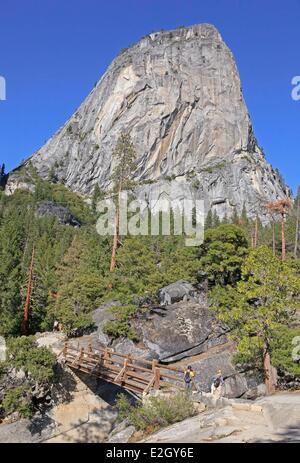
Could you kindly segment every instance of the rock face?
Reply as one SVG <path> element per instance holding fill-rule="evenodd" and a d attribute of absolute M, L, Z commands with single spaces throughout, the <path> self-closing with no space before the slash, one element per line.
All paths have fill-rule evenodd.
<path fill-rule="evenodd" d="M 180 280 L 171 284 L 159 290 L 158 294 L 158 298 L 161 305 L 167 305 L 184 300 L 184 301 L 191 300 L 197 300 L 199 297 L 192 284 L 184 280 Z"/>
<path fill-rule="evenodd" d="M 105 325 L 108 321 L 112 321 L 114 319 L 114 315 L 111 311 L 111 307 L 119 306 L 122 304 L 118 301 L 112 301 L 114 300 L 104 303 L 99 307 L 92 312 L 92 317 L 93 323 L 97 329 L 96 335 L 95 337 L 100 344 L 106 345 L 110 344 L 110 339 L 108 335 L 103 331 Z"/>
<path fill-rule="evenodd" d="M 210 442 L 227 443 L 282 443 L 300 443 L 299 423 L 300 409 L 300 393 L 296 394 L 277 394 L 258 400 L 252 404 L 234 400 L 227 400 L 225 404 L 219 408 L 207 410 L 195 416 L 161 430 L 142 441 L 154 443 L 158 445 L 170 443 L 206 443 Z"/>
<path fill-rule="evenodd" d="M 207 351 L 209 348 L 225 342 L 226 334 L 226 328 L 216 321 L 211 311 L 206 306 L 191 302 L 181 302 L 152 310 L 146 320 L 141 318 L 135 324 L 135 328 L 140 338 L 148 349 L 152 352 L 153 356 L 164 362 L 171 362 Z"/>
<path fill-rule="evenodd" d="M 241 371 L 237 367 L 233 362 L 234 348 L 231 343 L 225 343 L 209 350 L 207 352 L 193 359 L 189 359 L 189 363 L 196 373 L 195 380 L 198 390 L 208 393 L 211 388 L 212 379 L 220 368 L 224 379 L 224 383 L 222 395 L 227 398 L 243 397 L 252 399 L 265 394 L 263 379 L 258 373 Z"/>
<path fill-rule="evenodd" d="M 39 217 L 55 217 L 61 225 L 70 225 L 75 227 L 79 227 L 80 223 L 71 213 L 68 209 L 58 204 L 54 203 L 50 201 L 42 201 L 38 206 L 35 214 Z"/>
<path fill-rule="evenodd" d="M 241 210 L 244 203 L 250 216 L 257 212 L 263 217 L 262 203 L 290 194 L 278 175 L 266 161 L 256 141 L 247 109 L 241 91 L 241 83 L 234 59 L 215 27 L 208 24 L 199 24 L 191 27 L 153 33 L 143 38 L 135 45 L 119 54 L 80 107 L 70 119 L 30 160 L 42 177 L 47 178 L 50 171 L 69 188 L 90 196 L 97 183 L 103 190 L 111 187 L 111 176 L 115 162 L 112 158 L 112 151 L 121 132 L 126 131 L 131 134 L 137 153 L 137 167 L 133 177 L 138 184 L 137 194 L 147 200 L 159 197 L 164 193 L 174 199 L 179 199 L 186 196 L 205 200 L 206 211 L 212 207 L 219 216 L 230 215 L 234 209 Z M 23 181 L 20 168 L 10 174 L 6 191 L 11 192 Z"/>

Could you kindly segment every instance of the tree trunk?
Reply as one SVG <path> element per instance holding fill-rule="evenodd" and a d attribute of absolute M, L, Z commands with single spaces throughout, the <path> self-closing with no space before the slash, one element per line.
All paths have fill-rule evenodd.
<path fill-rule="evenodd" d="M 121 188 L 120 186 L 118 193 L 117 205 L 115 219 L 115 227 L 113 240 L 112 251 L 111 257 L 110 272 L 114 272 L 116 265 L 116 257 L 119 240 L 119 229 L 120 209 L 120 196 Z"/>
<path fill-rule="evenodd" d="M 285 228 L 284 223 L 285 219 L 283 214 L 282 216 L 281 228 L 282 242 L 282 256 L 281 256 L 283 261 L 285 260 L 286 256 L 286 251 L 285 234 Z"/>
<path fill-rule="evenodd" d="M 21 333 L 24 335 L 28 335 L 29 329 L 29 311 L 31 298 L 32 286 L 33 273 L 34 261 L 34 257 L 35 249 L 33 248 L 32 254 L 31 261 L 28 274 L 28 282 L 27 287 L 26 298 L 24 308 L 24 314 L 22 323 L 21 328 Z"/>
<path fill-rule="evenodd" d="M 269 352 L 267 348 L 265 348 L 263 363 L 264 369 L 265 379 L 265 383 L 268 396 L 269 394 L 273 394 L 275 391 L 276 386 L 277 382 L 277 378 L 276 369 L 271 365 L 271 361 Z"/>

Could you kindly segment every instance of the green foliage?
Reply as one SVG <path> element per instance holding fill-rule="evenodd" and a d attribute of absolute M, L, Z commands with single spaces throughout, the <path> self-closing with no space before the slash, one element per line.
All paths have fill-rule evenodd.
<path fill-rule="evenodd" d="M 271 342 L 272 361 L 274 366 L 288 373 L 293 375 L 300 376 L 300 360 L 296 361 L 293 357 L 293 351 L 299 343 L 300 339 L 300 327 L 291 328 L 284 326 L 282 326 L 273 333 L 273 336 Z M 298 338 L 298 343 L 293 345 L 293 339 Z M 299 348 L 297 352 L 299 353 Z"/>
<path fill-rule="evenodd" d="M 24 385 L 8 390 L 5 395 L 1 405 L 0 406 L 0 411 L 4 412 L 5 415 L 8 415 L 14 412 L 19 412 L 20 416 L 24 418 L 30 419 L 32 417 L 34 410 L 33 404 L 31 398 L 30 390 L 29 386 Z"/>
<path fill-rule="evenodd" d="M 129 188 L 131 183 L 130 180 L 132 174 L 136 169 L 136 153 L 130 136 L 128 133 L 122 132 L 118 140 L 117 144 L 113 152 L 113 156 L 115 160 L 116 164 L 111 177 L 117 191 Z"/>
<path fill-rule="evenodd" d="M 51 309 L 49 309 L 49 315 L 52 315 L 52 320 L 58 320 L 62 325 L 65 332 L 69 335 L 75 334 L 79 331 L 92 324 L 90 314 L 93 309 L 97 307 L 102 300 L 107 288 L 107 282 L 98 275 L 91 273 L 77 275 L 72 281 L 71 281 L 61 286 L 56 302 Z"/>
<path fill-rule="evenodd" d="M 54 164 L 49 171 L 48 177 L 48 181 L 52 183 L 57 183 L 58 181 L 58 176 L 56 172 L 56 168 Z"/>
<path fill-rule="evenodd" d="M 1 220 L 0 233 L 0 285 L 1 289 L 0 296 L 0 334 L 7 335 L 11 333 L 16 334 L 18 331 L 21 318 L 18 309 L 21 303 L 20 286 L 23 280 L 23 271 L 22 264 L 23 252 L 25 245 L 25 238 L 26 220 L 23 213 L 21 216 L 19 207 L 8 210 Z"/>
<path fill-rule="evenodd" d="M 212 283 L 225 285 L 229 283 L 233 284 L 239 280 L 241 272 L 241 266 L 248 252 L 248 243 L 244 231 L 239 227 L 235 225 L 224 225 L 219 226 L 215 229 L 210 229 L 205 232 L 205 238 L 203 243 L 200 247 L 199 254 L 200 259 L 199 262 L 200 268 L 205 270 L 208 274 L 209 279 Z"/>
<path fill-rule="evenodd" d="M 102 191 L 101 190 L 98 184 L 95 185 L 97 186 L 95 186 L 92 198 L 92 208 L 95 213 L 96 211 L 96 209 L 98 201 L 102 200 L 105 196 L 104 192 Z"/>
<path fill-rule="evenodd" d="M 137 306 L 132 304 L 130 305 L 120 307 L 116 306 L 111 309 L 112 313 L 115 315 L 115 319 L 107 322 L 104 327 L 104 331 L 114 339 L 121 337 L 125 337 L 134 341 L 138 340 L 136 333 L 130 325 L 130 322 L 134 316 L 138 313 L 139 310 Z"/>
<path fill-rule="evenodd" d="M 1 363 L 1 380 L 4 380 L 4 392 L 2 384 L 1 386 L 4 396 L 0 405 L 0 414 L 5 416 L 13 412 L 18 411 L 23 418 L 31 418 L 35 409 L 33 400 L 32 385 L 44 386 L 48 387 L 55 379 L 55 374 L 56 356 L 45 347 L 38 347 L 33 336 L 26 337 L 22 337 L 10 338 L 7 339 L 7 357 L 6 361 Z M 8 382 L 5 378 L 6 373 L 10 372 L 12 368 L 18 370 L 22 370 L 25 374 L 25 378 L 22 385 L 15 385 L 14 382 Z"/>
<path fill-rule="evenodd" d="M 35 251 L 32 293 L 30 303 L 30 332 L 52 329 L 55 312 L 55 305 L 51 295 L 62 293 L 63 297 L 69 294 L 72 289 L 71 281 L 79 281 L 78 286 L 85 293 L 79 301 L 80 305 L 86 307 L 83 311 L 90 310 L 91 306 L 98 299 L 92 293 L 91 284 L 99 285 L 95 275 L 103 276 L 108 266 L 107 260 L 108 240 L 100 237 L 95 230 L 94 223 L 95 219 L 91 210 L 79 196 L 69 191 L 62 185 L 53 185 L 39 178 L 33 167 L 29 166 L 29 173 L 31 181 L 35 183 L 35 190 L 34 194 L 24 190 L 18 190 L 11 196 L 0 197 L 0 334 L 7 336 L 20 334 L 20 329 L 27 287 L 29 266 L 33 247 Z M 43 200 L 51 200 L 68 207 L 71 211 L 84 225 L 79 229 L 67 226 L 60 225 L 54 217 L 37 217 L 35 213 L 36 205 Z M 78 315 L 74 313 L 75 326 L 84 324 L 82 318 L 78 324 Z M 77 258 L 70 256 L 77 245 L 79 248 Z M 71 310 L 68 316 L 64 315 L 70 327 Z M 70 262 L 64 265 L 64 259 Z"/>
<path fill-rule="evenodd" d="M 119 247 L 118 255 L 117 268 L 115 272 L 113 284 L 113 298 L 120 298 L 125 302 L 137 296 L 146 296 L 155 298 L 158 289 L 165 285 L 180 279 L 188 279 L 194 282 L 198 263 L 196 257 L 197 248 L 185 246 L 182 237 L 167 236 L 163 237 L 141 236 L 128 236 L 123 242 L 123 246 Z"/>
<path fill-rule="evenodd" d="M 104 297 L 107 291 L 108 284 L 107 277 L 105 276 L 108 266 L 107 257 L 103 258 L 106 250 L 107 243 L 101 241 L 100 237 L 93 230 L 82 230 L 75 233 L 72 242 L 63 257 L 61 264 L 57 267 L 56 274 L 58 281 L 58 293 L 56 299 L 50 303 L 47 312 L 43 327 L 45 329 L 52 326 L 55 319 L 62 324 L 65 331 L 69 336 L 91 325 L 91 321 L 90 312 L 97 307 Z"/>
<path fill-rule="evenodd" d="M 272 255 L 271 250 L 265 246 L 251 250 L 242 267 L 241 279 L 234 288 L 229 286 L 225 288 L 218 287 L 213 291 L 212 296 L 214 307 L 217 311 L 219 318 L 231 328 L 232 337 L 237 341 L 238 361 L 252 362 L 258 366 L 262 366 L 263 352 L 267 350 L 272 353 L 272 340 L 281 328 L 289 325 L 296 310 L 300 308 L 300 279 L 288 265 Z"/>
<path fill-rule="evenodd" d="M 45 347 L 37 347 L 33 336 L 26 337 L 22 336 L 23 337 L 12 338 L 8 339 L 7 345 L 8 349 L 8 357 L 7 364 L 16 368 L 21 369 L 35 381 L 42 383 L 48 383 L 53 379 L 54 373 L 54 367 L 56 363 L 56 356 Z"/>
<path fill-rule="evenodd" d="M 138 430 L 148 431 L 153 432 L 159 429 L 183 420 L 196 414 L 194 405 L 190 397 L 185 393 L 178 393 L 167 397 L 160 396 L 156 397 L 151 397 L 143 404 L 131 405 L 125 395 L 121 394 L 118 398 L 116 404 L 120 420 L 127 418 L 132 425 Z"/>
<path fill-rule="evenodd" d="M 58 320 L 69 335 L 79 334 L 91 325 L 91 312 L 103 301 L 110 299 L 120 300 L 123 306 L 114 309 L 116 318 L 106 326 L 107 331 L 113 338 L 125 336 L 135 340 L 136 335 L 130 326 L 139 309 L 131 304 L 138 298 L 146 296 L 155 302 L 158 289 L 177 280 L 184 279 L 195 283 L 198 269 L 206 271 L 214 288 L 213 295 L 220 316 L 229 324 L 238 343 L 240 361 L 251 361 L 261 366 L 261 355 L 264 344 L 268 340 L 273 361 L 294 372 L 294 365 L 288 356 L 288 342 L 279 346 L 278 342 L 290 338 L 289 315 L 295 308 L 298 288 L 294 280 L 295 274 L 300 273 L 300 261 L 291 256 L 294 249 L 296 218 L 295 211 L 290 214 L 285 223 L 288 255 L 285 265 L 273 257 L 269 249 L 251 251 L 247 261 L 248 249 L 255 223 L 248 218 L 246 209 L 223 222 L 233 220 L 239 224 L 220 224 L 216 213 L 209 213 L 207 218 L 205 240 L 200 249 L 185 246 L 184 237 L 172 236 L 134 236 L 120 237 L 121 245 L 118 250 L 117 268 L 112 275 L 109 271 L 111 248 L 111 237 L 100 237 L 95 230 L 95 204 L 103 195 L 99 187 L 95 189 L 91 208 L 81 197 L 57 183 L 50 183 L 39 178 L 34 168 L 29 165 L 26 174 L 30 182 L 35 184 L 35 192 L 20 190 L 8 197 L 0 193 L 0 334 L 6 336 L 19 336 L 27 284 L 27 276 L 33 245 L 35 250 L 33 287 L 30 308 L 30 333 L 52 329 L 54 320 Z M 131 186 L 130 178 L 135 166 L 135 153 L 129 136 L 123 133 L 114 152 L 116 166 L 113 177 L 115 185 L 123 188 Z M 55 218 L 38 218 L 35 214 L 36 205 L 43 200 L 50 200 L 67 207 L 83 225 L 78 229 L 60 225 Z M 272 226 L 264 227 L 258 222 L 258 242 L 272 247 Z M 275 222 L 276 253 L 281 253 L 280 223 Z M 285 324 L 287 329 L 275 345 L 276 334 Z M 266 268 L 271 272 L 269 276 L 264 274 Z"/>

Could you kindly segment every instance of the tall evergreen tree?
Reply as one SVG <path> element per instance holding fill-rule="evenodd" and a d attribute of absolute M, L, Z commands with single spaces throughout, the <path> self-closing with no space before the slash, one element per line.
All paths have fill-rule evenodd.
<path fill-rule="evenodd" d="M 205 221 L 205 229 L 209 229 L 213 228 L 213 214 L 211 209 L 210 209 L 207 214 Z"/>
<path fill-rule="evenodd" d="M 116 255 L 119 242 L 120 200 L 120 196 L 123 189 L 126 190 L 131 185 L 130 179 L 133 173 L 136 169 L 135 158 L 136 160 L 136 154 L 130 135 L 124 132 L 120 136 L 113 152 L 113 157 L 116 163 L 111 179 L 113 180 L 116 194 L 116 203 L 115 226 L 114 234 L 111 257 L 110 271 L 113 272 L 116 266 Z"/>

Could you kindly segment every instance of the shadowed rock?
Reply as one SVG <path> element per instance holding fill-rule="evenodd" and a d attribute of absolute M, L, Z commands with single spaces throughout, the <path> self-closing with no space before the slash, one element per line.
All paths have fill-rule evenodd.
<path fill-rule="evenodd" d="M 53 202 L 49 201 L 45 201 L 40 203 L 37 207 L 36 214 L 39 217 L 55 217 L 61 225 L 70 225 L 76 227 L 80 227 L 80 223 L 71 213 L 68 208 Z"/>

